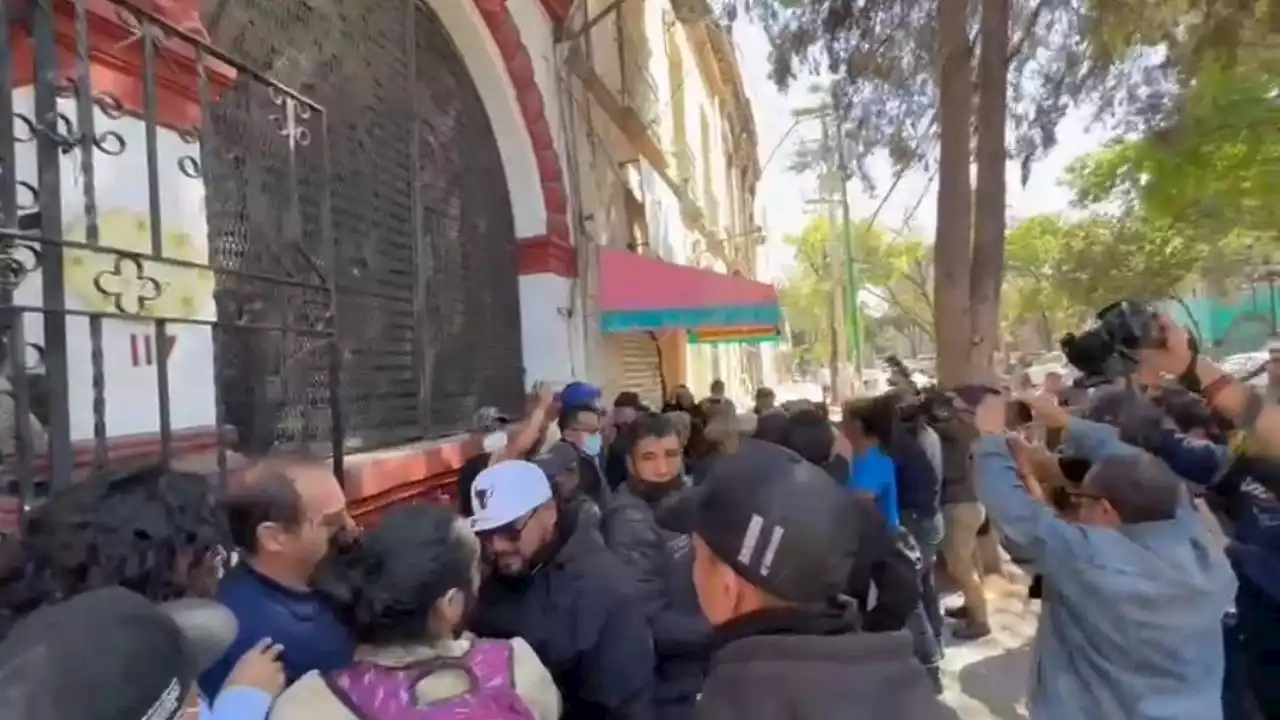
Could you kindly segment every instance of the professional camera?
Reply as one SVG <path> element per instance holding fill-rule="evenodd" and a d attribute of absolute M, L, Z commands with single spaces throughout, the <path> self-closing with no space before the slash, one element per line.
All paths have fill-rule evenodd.
<path fill-rule="evenodd" d="M 1068 362 L 1081 373 L 1080 384 L 1085 387 L 1094 387 L 1133 373 L 1138 363 L 1137 353 L 1140 349 L 1160 347 L 1164 344 L 1165 338 L 1155 310 L 1146 304 L 1129 300 L 1122 300 L 1107 306 L 1097 313 L 1095 326 L 1078 334 L 1068 333 L 1060 339 L 1060 346 Z"/>
<path fill-rule="evenodd" d="M 934 425 L 947 421 L 954 416 L 954 405 L 949 397 L 935 386 L 919 387 L 913 379 L 911 371 L 898 356 L 890 354 L 884 358 L 883 363 L 889 373 L 889 383 L 896 391 L 898 420 L 907 425 L 922 423 Z"/>

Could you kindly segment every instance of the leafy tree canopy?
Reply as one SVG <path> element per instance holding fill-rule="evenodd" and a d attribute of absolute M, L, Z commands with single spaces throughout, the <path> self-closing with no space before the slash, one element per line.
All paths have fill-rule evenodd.
<path fill-rule="evenodd" d="M 855 221 L 850 225 L 864 301 L 869 295 L 884 311 L 873 314 L 864 312 L 864 339 L 870 347 L 889 346 L 889 335 L 896 333 L 912 339 L 918 337 L 931 340 L 933 336 L 931 281 L 931 248 L 922 241 L 912 237 L 898 238 L 864 221 Z M 780 292 L 780 299 L 791 331 L 802 335 L 813 346 L 799 350 L 820 363 L 825 363 L 830 349 L 831 294 L 836 283 L 844 283 L 844 266 L 838 261 L 832 263 L 833 242 L 831 226 L 825 217 L 817 216 L 809 221 L 801 233 L 784 238 L 793 249 L 797 265 Z M 842 227 L 836 225 L 834 242 L 843 245 Z"/>
<path fill-rule="evenodd" d="M 1067 178 L 1079 205 L 1110 204 L 1207 239 L 1234 234 L 1274 236 L 1280 222 L 1280 114 L 1280 74 L 1267 74 L 1254 66 L 1229 69 L 1218 67 L 1203 70 L 1194 86 L 1186 91 L 1178 118 L 1169 125 L 1140 139 L 1117 142 L 1072 164 Z"/>
<path fill-rule="evenodd" d="M 1006 245 L 1008 318 L 1035 316 L 1043 320 L 1052 335 L 1073 329 L 1098 309 L 1118 299 L 1156 300 L 1169 297 L 1190 283 L 1214 275 L 1237 275 L 1251 256 L 1252 242 L 1242 235 L 1233 235 L 1216 242 L 1204 242 L 1167 224 L 1156 223 L 1132 214 L 1096 214 L 1080 218 L 1057 215 L 1037 215 L 1018 222 L 1010 231 Z"/>

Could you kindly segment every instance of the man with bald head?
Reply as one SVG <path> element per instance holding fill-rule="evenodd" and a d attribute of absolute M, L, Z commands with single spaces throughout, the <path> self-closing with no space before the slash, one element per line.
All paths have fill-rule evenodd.
<path fill-rule="evenodd" d="M 312 574 L 333 546 L 347 536 L 352 526 L 342 489 L 329 464 L 304 460 L 274 459 L 259 463 L 229 485 L 226 501 L 226 514 L 232 542 L 239 553 L 239 561 L 220 582 L 217 599 L 234 612 L 239 624 L 238 636 L 224 657 L 201 677 L 201 685 L 208 697 L 215 697 L 236 659 L 266 637 L 283 646 L 281 659 L 289 682 L 312 670 L 329 671 L 346 667 L 353 657 L 353 643 L 328 606 L 310 586 Z"/>

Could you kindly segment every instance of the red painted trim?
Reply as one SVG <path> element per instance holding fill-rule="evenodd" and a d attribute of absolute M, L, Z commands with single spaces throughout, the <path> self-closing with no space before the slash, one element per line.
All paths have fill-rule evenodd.
<path fill-rule="evenodd" d="M 113 436 L 106 439 L 107 467 L 115 469 L 159 461 L 161 454 L 161 442 L 159 433 L 139 433 Z M 171 434 L 171 453 L 173 457 L 216 448 L 218 443 L 218 434 L 215 426 L 201 426 L 176 430 Z M 72 456 L 73 477 L 78 478 L 93 471 L 95 440 L 89 439 L 72 442 Z M 32 458 L 33 473 L 38 478 L 46 474 L 49 469 L 47 454 L 42 454 Z M 0 466 L 6 474 L 17 474 L 16 457 L 7 457 L 5 463 Z M 235 436 L 232 428 L 224 428 L 222 435 L 224 444 L 229 444 Z"/>
<path fill-rule="evenodd" d="M 122 19 L 121 7 L 106 0 L 85 0 L 89 27 L 90 84 L 94 93 L 107 93 L 120 102 L 123 111 L 140 116 L 143 112 L 143 44 L 138 30 Z M 193 45 L 179 38 L 159 42 L 155 66 L 157 94 L 157 119 L 160 125 L 180 130 L 198 129 L 204 120 L 199 98 L 197 55 Z M 61 84 L 75 79 L 77 51 L 75 28 L 76 3 L 65 0 L 53 2 L 55 43 L 57 47 L 57 71 L 54 79 Z M 199 21 L 199 0 L 152 0 L 137 3 L 199 39 L 207 39 L 207 33 Z M 25 25 L 14 23 L 6 31 L 14 52 L 14 88 L 24 87 L 34 83 L 33 41 Z M 236 72 L 228 65 L 206 55 L 204 62 L 211 98 L 216 98 L 234 83 Z"/>
<path fill-rule="evenodd" d="M 539 0 L 553 22 L 557 26 L 561 25 L 567 20 L 572 4 L 572 0 Z"/>
<path fill-rule="evenodd" d="M 521 112 L 533 149 L 540 180 L 547 220 L 545 235 L 549 241 L 571 249 L 572 243 L 568 213 L 568 197 L 560 160 L 554 141 L 552 128 L 545 111 L 542 93 L 537 83 L 531 57 L 524 43 L 519 29 L 508 8 L 508 0 L 473 0 L 497 46 L 508 75 L 513 85 Z M 567 3 L 560 0 L 544 0 L 544 3 L 565 4 L 567 13 Z M 511 188 L 516 193 L 520 188 Z"/>
<path fill-rule="evenodd" d="M 518 271 L 520 275 L 551 274 L 566 278 L 574 278 L 577 274 L 577 261 L 573 246 L 554 241 L 546 235 L 520 239 L 518 247 Z"/>
<path fill-rule="evenodd" d="M 442 440 L 425 442 L 399 449 L 352 456 L 346 459 L 344 483 L 352 515 L 365 524 L 384 510 L 399 503 L 425 499 L 450 503 L 455 493 L 458 471 L 465 462 L 480 451 L 479 441 L 469 436 L 456 436 Z"/>

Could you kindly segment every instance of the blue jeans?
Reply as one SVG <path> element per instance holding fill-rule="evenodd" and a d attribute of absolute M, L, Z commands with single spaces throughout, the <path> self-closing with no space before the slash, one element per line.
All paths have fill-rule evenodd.
<path fill-rule="evenodd" d="M 941 512 L 936 513 L 933 517 L 923 517 L 911 511 L 906 511 L 901 514 L 902 525 L 916 542 L 921 556 L 921 596 L 924 613 L 940 650 L 943 645 L 943 631 L 944 621 L 935 582 L 935 566 L 937 554 L 945 533 L 945 524 Z"/>
<path fill-rule="evenodd" d="M 937 692 L 941 693 L 941 685 L 939 664 L 942 656 L 941 645 L 926 611 L 926 605 L 922 587 L 922 600 L 907 618 L 906 627 L 912 639 L 914 654 L 928 672 Z M 909 552 L 917 561 L 917 570 L 922 573 L 926 564 L 923 560 L 923 554 L 914 546 L 918 545 L 909 531 L 904 527 L 898 531 L 900 542 L 906 546 Z"/>

